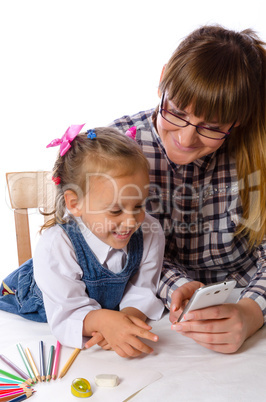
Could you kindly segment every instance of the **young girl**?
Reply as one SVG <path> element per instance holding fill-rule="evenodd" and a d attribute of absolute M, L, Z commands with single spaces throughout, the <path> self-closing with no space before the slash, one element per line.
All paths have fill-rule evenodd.
<path fill-rule="evenodd" d="M 98 128 L 82 134 L 78 134 L 82 126 L 71 126 L 61 140 L 54 140 L 48 146 L 60 145 L 60 154 L 56 161 L 53 173 L 53 178 L 57 189 L 55 209 L 55 217 L 43 226 L 42 233 L 34 254 L 33 263 L 34 278 L 30 275 L 32 268 L 32 260 L 27 262 L 3 281 L 11 290 L 16 289 L 16 298 L 12 294 L 1 297 L 0 308 L 19 314 L 27 318 L 42 321 L 46 321 L 45 312 L 52 332 L 62 344 L 73 347 L 82 348 L 88 337 L 93 336 L 87 343 L 86 348 L 97 343 L 105 349 L 113 348 L 121 357 L 137 356 L 141 353 L 151 353 L 152 349 L 139 338 L 147 339 L 156 342 L 158 337 L 150 332 L 151 328 L 145 321 L 147 317 L 156 320 L 160 318 L 164 308 L 162 302 L 155 296 L 161 271 L 164 248 L 164 235 L 159 223 L 144 212 L 149 183 L 149 166 L 147 161 L 136 142 L 112 128 Z M 11 298 L 12 308 L 6 306 Z M 15 299 L 20 303 L 17 307 Z"/>
<path fill-rule="evenodd" d="M 235 278 L 239 287 L 243 287 L 239 301 L 235 304 L 227 304 L 195 311 L 186 317 L 187 321 L 171 326 L 175 330 L 193 339 L 205 347 L 221 353 L 232 353 L 239 349 L 245 340 L 259 329 L 266 321 L 266 116 L 266 56 L 265 45 L 252 30 L 237 32 L 218 26 L 203 26 L 193 32 L 180 43 L 163 70 L 159 86 L 160 106 L 131 116 L 125 116 L 113 122 L 113 126 L 125 131 L 131 126 L 138 126 L 136 139 L 150 162 L 150 192 L 146 210 L 160 221 L 166 236 L 165 257 L 159 295 L 170 310 L 170 320 L 175 323 L 185 303 L 201 285 Z"/>

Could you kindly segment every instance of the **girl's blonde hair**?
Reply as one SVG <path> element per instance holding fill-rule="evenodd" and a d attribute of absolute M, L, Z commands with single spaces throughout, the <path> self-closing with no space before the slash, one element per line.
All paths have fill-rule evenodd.
<path fill-rule="evenodd" d="M 55 182 L 59 182 L 56 189 L 55 209 L 50 213 L 55 215 L 42 226 L 41 231 L 58 223 L 65 223 L 64 217 L 66 210 L 66 206 L 64 196 L 64 192 L 69 189 L 75 191 L 79 197 L 85 195 L 88 190 L 87 181 L 88 174 L 105 174 L 109 172 L 112 177 L 120 177 L 134 174 L 135 171 L 141 169 L 144 175 L 149 175 L 149 164 L 140 147 L 134 140 L 121 133 L 116 129 L 112 128 L 101 127 L 93 129 L 97 137 L 92 139 L 87 137 L 87 133 L 80 133 L 71 143 L 71 147 L 64 156 L 58 155 L 53 171 L 53 177 Z"/>
<path fill-rule="evenodd" d="M 193 32 L 179 45 L 166 66 L 159 89 L 162 93 L 167 92 L 167 97 L 182 109 L 192 105 L 195 116 L 204 116 L 207 122 L 214 119 L 222 124 L 235 122 L 240 125 L 235 127 L 227 140 L 229 153 L 235 156 L 243 211 L 243 216 L 236 232 L 237 235 L 248 235 L 250 247 L 260 244 L 266 232 L 266 190 L 265 186 L 266 164 L 266 56 L 265 45 L 252 30 L 248 29 L 241 32 L 227 30 L 220 26 L 204 26 Z"/>

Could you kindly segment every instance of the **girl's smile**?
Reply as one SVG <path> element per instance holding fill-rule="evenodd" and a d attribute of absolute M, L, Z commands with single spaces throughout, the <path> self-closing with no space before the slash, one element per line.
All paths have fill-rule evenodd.
<path fill-rule="evenodd" d="M 100 240 L 114 248 L 120 249 L 126 246 L 134 232 L 139 228 L 145 217 L 145 200 L 148 195 L 149 179 L 148 174 L 144 173 L 140 168 L 134 174 L 126 176 L 119 176 L 117 171 L 110 172 L 103 177 L 99 175 L 90 179 L 90 189 L 80 202 L 76 216 L 80 216 L 86 225 Z"/>

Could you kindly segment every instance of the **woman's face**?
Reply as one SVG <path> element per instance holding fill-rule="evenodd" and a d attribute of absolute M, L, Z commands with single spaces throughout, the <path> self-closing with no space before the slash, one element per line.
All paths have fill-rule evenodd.
<path fill-rule="evenodd" d="M 178 127 L 167 121 L 158 112 L 157 121 L 157 130 L 160 137 L 166 150 L 166 152 L 170 160 L 177 164 L 183 165 L 188 164 L 202 157 L 212 153 L 218 149 L 223 144 L 224 139 L 220 140 L 208 138 L 201 135 L 196 131 L 196 127 L 189 125 L 185 127 Z M 211 129 L 227 132 L 232 124 L 220 124 L 216 121 L 208 122 L 204 121 L 204 118 L 193 115 L 191 105 L 184 110 L 181 110 L 174 105 L 171 101 L 165 99 L 163 106 L 163 108 L 195 125 L 207 127 Z"/>

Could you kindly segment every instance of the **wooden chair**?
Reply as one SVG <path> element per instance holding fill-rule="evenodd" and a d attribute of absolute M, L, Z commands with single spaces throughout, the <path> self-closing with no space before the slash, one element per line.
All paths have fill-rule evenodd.
<path fill-rule="evenodd" d="M 55 196 L 55 186 L 51 178 L 52 176 L 51 172 L 43 171 L 35 171 L 31 172 L 18 172 L 6 173 L 6 177 L 11 206 L 14 211 L 16 236 L 17 240 L 18 259 L 19 265 L 26 261 L 32 257 L 28 211 L 31 208 L 36 208 L 38 211 L 49 212 L 53 211 Z M 52 217 L 52 215 L 44 216 L 44 222 Z"/>

